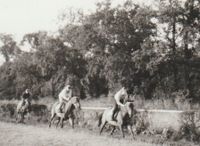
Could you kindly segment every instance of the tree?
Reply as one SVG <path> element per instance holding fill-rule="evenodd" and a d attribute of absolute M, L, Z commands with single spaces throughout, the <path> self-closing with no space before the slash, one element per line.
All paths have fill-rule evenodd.
<path fill-rule="evenodd" d="M 138 5 L 134 5 L 131 1 L 127 1 L 124 5 L 112 8 L 110 0 L 97 4 L 97 10 L 93 13 L 82 18 L 82 23 L 78 25 L 74 24 L 68 24 L 64 29 L 60 31 L 64 41 L 68 42 L 74 48 L 78 50 L 83 54 L 87 54 L 85 56 L 88 63 L 88 72 L 86 77 L 88 82 L 88 86 L 93 88 L 91 89 L 95 91 L 90 91 L 90 93 L 94 93 L 99 90 L 98 86 L 104 87 L 108 88 L 101 91 L 106 93 L 108 89 L 115 88 L 115 84 L 129 84 L 128 86 L 132 88 L 134 85 L 133 79 L 136 79 L 135 72 L 139 72 L 142 68 L 138 64 L 139 68 L 132 58 L 134 57 L 134 52 L 141 49 L 142 44 L 149 38 L 154 35 L 155 29 L 155 24 L 151 23 L 151 19 L 155 14 L 153 10 L 143 7 L 139 7 Z"/>
<path fill-rule="evenodd" d="M 2 45 L 0 47 L 0 51 L 1 53 L 4 57 L 6 62 L 9 62 L 11 58 L 12 58 L 17 55 L 21 53 L 21 51 L 19 47 L 17 45 L 16 41 L 14 41 L 11 35 L 7 34 L 0 34 L 0 41 Z"/>
<path fill-rule="evenodd" d="M 176 62 L 175 60 L 177 52 L 177 48 L 178 28 L 178 18 L 181 12 L 181 9 L 180 2 L 175 0 L 166 0 L 160 2 L 160 10 L 158 13 L 158 17 L 161 23 L 167 24 L 167 29 L 165 29 L 166 39 L 168 43 L 168 47 L 170 51 L 172 63 L 174 78 L 174 85 L 173 85 L 175 90 L 177 90 L 178 87 L 177 82 L 178 84 L 178 79 L 177 74 L 178 74 Z"/>
<path fill-rule="evenodd" d="M 179 24 L 181 25 L 181 29 L 180 36 L 182 39 L 182 47 L 183 53 L 182 53 L 185 60 L 190 60 L 194 55 L 196 51 L 197 53 L 199 41 L 200 39 L 199 35 L 200 31 L 199 27 L 200 25 L 200 1 L 198 0 L 187 0 L 184 4 L 182 8 L 181 14 L 179 15 L 178 20 Z M 191 81 L 192 79 L 190 75 L 191 71 L 191 66 L 188 66 L 186 63 L 184 66 L 184 71 L 185 77 L 184 75 L 185 83 L 185 89 L 186 87 L 189 91 L 189 97 L 190 97 L 194 96 L 193 87 Z"/>

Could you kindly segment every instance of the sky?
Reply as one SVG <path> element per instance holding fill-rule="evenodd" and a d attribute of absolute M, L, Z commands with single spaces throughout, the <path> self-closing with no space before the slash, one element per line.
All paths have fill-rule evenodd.
<path fill-rule="evenodd" d="M 58 16 L 67 9 L 70 8 L 76 8 L 93 9 L 96 0 L 0 0 L 0 33 L 6 33 L 13 34 L 18 39 L 26 33 L 30 32 L 34 32 L 39 30 L 56 31 L 58 27 Z"/>
<path fill-rule="evenodd" d="M 0 33 L 4 33 L 13 34 L 15 39 L 19 41 L 24 34 L 41 30 L 44 30 L 53 32 L 57 30 L 59 26 L 58 16 L 62 14 L 65 10 L 70 8 L 77 9 L 82 9 L 85 11 L 91 11 L 95 9 L 95 3 L 103 0 L 0 0 Z M 126 0 L 112 0 L 114 4 L 119 4 Z M 146 0 L 145 3 L 149 3 L 153 0 Z M 138 2 L 144 1 L 145 0 L 132 0 Z"/>
<path fill-rule="evenodd" d="M 35 32 L 42 30 L 52 33 L 56 32 L 61 24 L 58 18 L 64 12 L 69 9 L 81 9 L 85 12 L 90 12 L 95 10 L 95 3 L 99 2 L 104 0 L 0 0 L 0 33 L 12 34 L 14 39 L 18 42 L 20 42 L 24 34 Z M 150 5 L 153 0 L 133 0 L 134 2 L 139 3 L 144 3 Z M 121 4 L 122 3 L 127 0 L 112 0 L 113 5 Z M 0 62 L 2 62 L 2 58 L 0 54 Z"/>

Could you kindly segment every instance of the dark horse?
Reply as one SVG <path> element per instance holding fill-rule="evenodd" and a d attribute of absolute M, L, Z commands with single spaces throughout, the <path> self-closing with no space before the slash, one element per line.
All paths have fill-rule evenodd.
<path fill-rule="evenodd" d="M 22 100 L 18 103 L 17 108 L 17 114 L 16 121 L 19 122 L 24 123 L 24 116 L 27 114 L 29 114 L 30 117 L 31 106 L 30 102 Z"/>

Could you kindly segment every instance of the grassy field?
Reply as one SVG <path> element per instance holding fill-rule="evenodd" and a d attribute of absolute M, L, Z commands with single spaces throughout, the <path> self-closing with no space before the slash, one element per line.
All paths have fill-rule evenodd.
<path fill-rule="evenodd" d="M 58 146 L 73 145 L 79 146 L 89 145 L 96 146 L 105 145 L 103 146 L 112 145 L 119 146 L 121 145 L 130 146 L 128 145 L 137 146 L 196 146 L 193 142 L 183 139 L 176 141 L 172 139 L 162 139 L 162 135 L 156 135 L 156 133 L 152 136 L 144 134 L 140 134 L 136 136 L 136 141 L 132 141 L 128 133 L 126 133 L 127 137 L 123 140 L 117 133 L 113 138 L 107 134 L 110 132 L 103 132 L 103 136 L 99 136 L 98 132 L 99 130 L 96 123 L 98 120 L 98 114 L 95 112 L 87 112 L 87 114 L 83 113 L 83 111 L 80 112 L 80 117 L 78 118 L 79 124 L 75 126 L 79 128 L 74 130 L 70 129 L 64 128 L 64 130 L 52 128 L 52 129 L 47 128 L 47 123 L 50 116 L 49 111 L 52 105 L 56 100 L 52 98 L 44 98 L 37 101 L 32 101 L 32 106 L 34 105 L 33 111 L 29 120 L 26 120 L 27 125 L 15 124 L 15 118 L 16 114 L 15 112 L 16 104 L 20 101 L 16 100 L 0 100 L 0 121 L 5 121 L 0 123 L 0 146 L 37 146 L 49 146 L 53 145 Z M 90 106 L 95 107 L 107 107 L 112 106 L 112 100 L 108 98 L 101 98 L 99 99 L 89 99 L 81 100 L 81 105 L 84 107 Z M 138 105 L 140 105 L 144 102 L 137 100 L 136 99 L 135 104 L 137 108 L 142 108 Z M 159 106 L 161 101 L 157 102 Z M 187 132 L 190 136 L 192 134 Z M 171 105 L 171 102 L 168 103 Z M 199 146 L 199 144 L 196 145 Z"/>
<path fill-rule="evenodd" d="M 52 128 L 50 129 L 45 126 L 39 125 L 41 126 L 26 125 L 20 124 L 8 123 L 0 122 L 0 145 L 3 146 L 108 146 L 112 145 L 119 146 L 155 146 L 155 144 L 150 144 L 143 142 L 139 141 L 135 141 L 128 139 L 114 138 L 108 137 L 104 135 L 100 136 L 91 132 L 78 129 L 72 130 L 71 128 L 67 129 L 58 129 Z"/>
<path fill-rule="evenodd" d="M 136 137 L 136 140 L 132 140 L 131 137 L 127 136 L 123 140 L 119 134 L 115 134 L 115 136 L 111 136 L 107 133 L 105 132 L 101 135 L 99 135 L 97 131 L 90 131 L 86 129 L 78 128 L 72 129 L 67 126 L 62 129 L 59 128 L 57 129 L 53 127 L 48 129 L 47 125 L 40 124 L 38 125 L 30 125 L 11 123 L 0 122 L 0 146 L 113 146 L 168 146 L 199 146 L 199 144 L 190 143 L 185 141 L 175 142 L 165 141 L 161 143 L 160 144 L 159 137 L 155 138 L 149 137 Z"/>

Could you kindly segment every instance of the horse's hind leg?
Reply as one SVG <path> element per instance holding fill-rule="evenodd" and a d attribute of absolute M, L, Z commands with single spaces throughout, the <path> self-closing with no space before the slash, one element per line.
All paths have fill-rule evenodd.
<path fill-rule="evenodd" d="M 70 125 L 71 125 L 74 130 L 74 120 L 71 118 L 69 118 Z"/>
<path fill-rule="evenodd" d="M 101 126 L 100 129 L 100 134 L 99 132 L 100 136 L 106 124 L 106 121 L 104 121 Z"/>
<path fill-rule="evenodd" d="M 51 126 L 51 124 L 56 114 L 54 113 L 51 117 L 49 123 L 49 129 Z"/>

